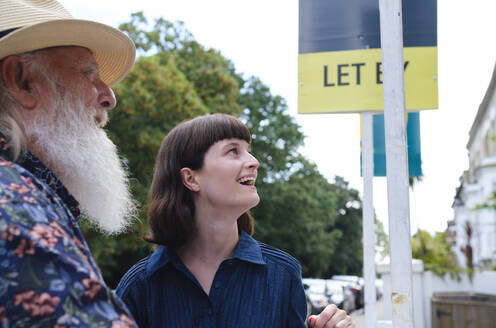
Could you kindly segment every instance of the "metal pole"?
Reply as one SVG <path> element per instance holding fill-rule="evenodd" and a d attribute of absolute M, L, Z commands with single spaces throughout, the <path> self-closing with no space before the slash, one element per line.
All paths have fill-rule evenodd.
<path fill-rule="evenodd" d="M 365 111 L 362 115 L 362 129 L 363 133 L 362 138 L 362 163 L 364 183 L 363 200 L 363 267 L 365 286 L 364 304 L 365 316 L 365 328 L 375 328 L 376 322 L 376 300 L 375 277 L 375 231 L 373 201 L 373 173 L 374 169 L 373 152 L 373 114 Z"/>
<path fill-rule="evenodd" d="M 391 296 L 393 327 L 398 328 L 406 327 L 410 328 L 414 327 L 412 297 L 412 263 L 410 233 L 408 170 L 406 136 L 406 118 L 404 86 L 402 13 L 401 0 L 379 0 L 383 73 L 383 85 L 386 150 L 386 161 L 388 192 L 389 233 L 390 243 L 391 269 L 392 288 Z"/>

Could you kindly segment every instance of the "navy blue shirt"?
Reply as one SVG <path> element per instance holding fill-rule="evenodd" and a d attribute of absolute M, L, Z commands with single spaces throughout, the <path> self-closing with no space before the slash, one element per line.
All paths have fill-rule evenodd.
<path fill-rule="evenodd" d="M 243 231 L 233 257 L 222 262 L 215 275 L 209 295 L 205 293 L 199 283 L 175 252 L 162 245 L 152 255 L 141 260 L 124 275 L 117 288 L 117 293 L 127 305 L 140 327 L 211 327 L 220 328 L 225 327 L 248 328 L 305 327 L 306 309 L 306 301 L 301 278 L 301 268 L 297 261 L 285 252 L 256 241 Z"/>

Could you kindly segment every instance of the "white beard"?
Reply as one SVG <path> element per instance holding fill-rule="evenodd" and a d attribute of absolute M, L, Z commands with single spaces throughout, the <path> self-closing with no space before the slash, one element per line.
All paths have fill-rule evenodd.
<path fill-rule="evenodd" d="M 48 168 L 53 171 L 80 204 L 81 212 L 93 223 L 107 234 L 117 234 L 125 231 L 136 215 L 136 202 L 132 199 L 129 189 L 127 172 L 118 156 L 116 147 L 108 137 L 105 131 L 96 124 L 94 119 L 95 111 L 80 104 L 74 104 L 73 97 L 55 96 L 59 100 L 47 110 L 38 110 L 39 114 L 32 119 L 23 121 L 30 150 L 41 159 Z"/>

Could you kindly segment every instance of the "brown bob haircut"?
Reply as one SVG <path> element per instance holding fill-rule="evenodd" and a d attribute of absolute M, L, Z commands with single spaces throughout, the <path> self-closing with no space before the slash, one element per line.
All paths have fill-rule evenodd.
<path fill-rule="evenodd" d="M 145 237 L 146 241 L 171 247 L 179 247 L 185 244 L 195 228 L 194 218 L 195 214 L 195 209 L 192 192 L 183 185 L 180 170 L 185 167 L 195 170 L 202 169 L 205 154 L 212 145 L 220 140 L 234 138 L 244 140 L 251 144 L 251 136 L 247 127 L 237 118 L 224 114 L 211 114 L 197 117 L 191 120 L 182 122 L 170 131 L 163 141 L 156 160 L 152 184 L 148 196 L 149 206 L 148 210 L 149 236 Z M 252 236 L 254 229 L 253 218 L 249 212 L 245 212 L 237 221 L 239 231 L 243 230 Z"/>

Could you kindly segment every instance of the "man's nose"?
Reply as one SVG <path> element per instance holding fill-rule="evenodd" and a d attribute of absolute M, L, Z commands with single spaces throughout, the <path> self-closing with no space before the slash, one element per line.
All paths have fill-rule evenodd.
<path fill-rule="evenodd" d="M 96 84 L 96 85 L 98 92 L 98 96 L 97 100 L 98 104 L 102 109 L 109 110 L 113 109 L 116 105 L 116 99 L 113 90 L 104 83 L 103 81 L 99 80 Z"/>

